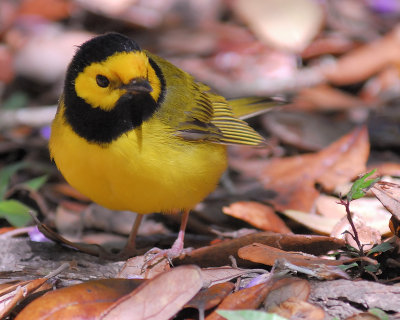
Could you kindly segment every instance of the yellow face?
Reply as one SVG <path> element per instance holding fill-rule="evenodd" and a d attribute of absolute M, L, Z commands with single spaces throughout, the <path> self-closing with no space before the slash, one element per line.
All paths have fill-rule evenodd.
<path fill-rule="evenodd" d="M 152 67 L 146 54 L 141 51 L 135 51 L 133 52 L 118 52 L 101 62 L 93 63 L 86 67 L 77 77 L 75 81 L 75 86 L 76 94 L 83 99 L 94 108 L 100 108 L 106 111 L 112 110 L 121 96 L 128 92 L 125 86 L 136 79 L 145 79 L 150 83 L 152 90 L 150 94 L 156 102 L 161 94 L 161 83 L 155 71 Z"/>

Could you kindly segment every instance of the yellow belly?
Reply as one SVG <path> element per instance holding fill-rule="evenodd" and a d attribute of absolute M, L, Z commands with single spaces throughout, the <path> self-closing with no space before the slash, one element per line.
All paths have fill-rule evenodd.
<path fill-rule="evenodd" d="M 97 203 L 114 210 L 129 210 L 143 214 L 154 212 L 167 212 L 177 209 L 191 209 L 214 189 L 220 177 L 226 168 L 226 146 L 216 144 L 184 141 L 174 136 L 172 132 L 168 133 L 168 128 L 155 119 L 143 124 L 141 128 L 123 135 L 105 148 L 95 144 L 90 144 L 74 133 L 70 127 L 64 124 L 59 113 L 52 126 L 52 131 L 49 145 L 52 158 L 65 178 L 71 185 Z"/>

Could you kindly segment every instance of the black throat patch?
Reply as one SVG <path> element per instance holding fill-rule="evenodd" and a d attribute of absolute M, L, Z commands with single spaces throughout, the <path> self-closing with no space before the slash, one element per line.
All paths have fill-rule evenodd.
<path fill-rule="evenodd" d="M 164 98 L 165 92 L 165 81 L 161 70 L 149 57 L 149 61 L 161 83 L 161 92 L 157 102 L 155 101 L 150 94 L 146 93 L 135 94 L 127 93 L 120 97 L 115 107 L 111 110 L 107 111 L 100 108 L 94 108 L 83 99 L 77 96 L 75 89 L 75 80 L 79 73 L 83 71 L 85 67 L 94 62 L 99 62 L 104 60 L 109 56 L 117 52 L 128 52 L 140 50 L 140 47 L 132 40 L 122 35 L 115 33 L 110 33 L 95 38 L 83 44 L 77 52 L 69 66 L 67 71 L 64 89 L 64 98 L 65 108 L 64 115 L 66 120 L 75 132 L 80 136 L 89 142 L 104 145 L 109 143 L 118 138 L 125 133 L 140 126 L 143 122 L 149 119 L 159 107 Z"/>

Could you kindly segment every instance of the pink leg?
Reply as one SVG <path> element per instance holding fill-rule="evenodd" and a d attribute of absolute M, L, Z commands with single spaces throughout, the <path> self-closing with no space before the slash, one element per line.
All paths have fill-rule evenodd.
<path fill-rule="evenodd" d="M 134 224 L 130 232 L 128 240 L 125 246 L 121 252 L 118 255 L 122 257 L 127 258 L 134 256 L 136 252 L 136 238 L 143 216 L 144 215 L 139 214 L 138 213 L 134 223 Z"/>
<path fill-rule="evenodd" d="M 163 249 L 155 248 L 151 249 L 146 255 L 152 254 L 151 258 L 144 264 L 148 266 L 158 262 L 163 257 L 171 260 L 175 258 L 180 256 L 184 251 L 184 239 L 185 231 L 189 216 L 190 210 L 185 210 L 182 215 L 181 222 L 180 230 L 177 238 L 171 248 L 162 250 Z"/>

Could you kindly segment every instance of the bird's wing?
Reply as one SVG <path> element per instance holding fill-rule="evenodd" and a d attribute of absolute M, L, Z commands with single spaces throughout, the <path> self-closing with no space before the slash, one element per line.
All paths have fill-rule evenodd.
<path fill-rule="evenodd" d="M 198 83 L 194 83 L 194 92 L 196 92 L 195 105 L 189 110 L 185 112 L 185 120 L 180 123 L 178 127 L 177 135 L 187 140 L 196 141 L 209 141 L 217 143 L 228 144 L 258 145 L 265 140 L 245 122 L 235 117 L 231 108 L 223 97 L 208 92 L 208 87 Z"/>

